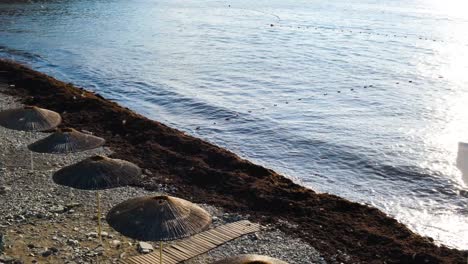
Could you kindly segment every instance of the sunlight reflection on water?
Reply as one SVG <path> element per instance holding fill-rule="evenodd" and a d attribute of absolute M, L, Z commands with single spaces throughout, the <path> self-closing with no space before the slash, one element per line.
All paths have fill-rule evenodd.
<path fill-rule="evenodd" d="M 230 149 L 240 155 L 292 177 L 301 183 L 319 191 L 333 193 L 355 201 L 372 204 L 395 216 L 414 230 L 449 245 L 468 249 L 468 234 L 467 189 L 456 163 L 458 142 L 468 142 L 468 45 L 466 5 L 465 1 L 414 0 L 379 1 L 365 0 L 358 3 L 342 0 L 323 1 L 309 0 L 240 0 L 231 3 L 206 0 L 105 0 L 64 1 L 57 0 L 28 4 L 0 5 L 0 56 L 17 59 L 65 81 L 72 82 L 101 94 L 143 114 Z"/>
<path fill-rule="evenodd" d="M 457 166 L 460 170 L 462 174 L 463 179 L 466 186 L 467 185 L 468 187 L 468 143 L 459 142 L 459 147 L 457 159 Z"/>

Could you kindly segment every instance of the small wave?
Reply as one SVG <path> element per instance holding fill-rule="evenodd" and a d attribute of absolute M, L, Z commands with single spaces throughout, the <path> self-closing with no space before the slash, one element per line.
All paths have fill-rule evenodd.
<path fill-rule="evenodd" d="M 190 115 L 197 115 L 204 118 L 213 119 L 211 120 L 234 117 L 240 113 L 224 107 L 211 104 L 199 98 L 186 96 L 180 93 L 174 91 L 174 89 L 165 85 L 159 84 L 156 86 L 145 82 L 137 81 L 128 81 L 124 83 L 126 87 L 137 87 L 139 96 L 145 97 L 145 101 L 162 106 L 170 108 L 175 112 L 183 112 L 190 113 Z M 123 95 L 128 92 L 122 91 Z"/>
<path fill-rule="evenodd" d="M 24 59 L 36 61 L 43 60 L 43 57 L 37 54 L 22 50 L 18 49 L 10 48 L 6 46 L 0 45 L 0 52 L 10 56 L 23 58 Z"/>

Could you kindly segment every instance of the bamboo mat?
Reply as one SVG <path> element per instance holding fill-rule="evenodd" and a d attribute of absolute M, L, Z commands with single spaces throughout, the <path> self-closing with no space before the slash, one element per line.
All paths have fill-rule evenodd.
<path fill-rule="evenodd" d="M 246 220 L 236 222 L 220 226 L 198 234 L 186 239 L 174 243 L 164 248 L 163 249 L 163 264 L 175 264 L 190 259 L 206 252 L 234 239 L 250 233 L 256 232 L 260 230 L 260 225 Z M 155 250 L 153 253 L 129 258 L 125 260 L 121 260 L 120 263 L 127 264 L 160 264 L 159 255 L 159 250 Z"/>

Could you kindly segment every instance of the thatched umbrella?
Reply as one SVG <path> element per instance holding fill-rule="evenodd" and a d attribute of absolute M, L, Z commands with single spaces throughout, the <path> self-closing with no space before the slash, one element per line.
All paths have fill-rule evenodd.
<path fill-rule="evenodd" d="M 62 168 L 53 175 L 53 179 L 55 183 L 77 189 L 86 190 L 92 190 L 96 191 L 98 226 L 98 236 L 101 241 L 101 220 L 100 197 L 99 190 L 114 188 L 128 185 L 136 182 L 137 179 L 142 173 L 141 169 L 136 165 L 130 162 L 118 159 L 113 159 L 98 155 L 86 159 L 75 164 Z"/>
<path fill-rule="evenodd" d="M 246 254 L 244 255 L 240 255 L 232 257 L 230 257 L 217 261 L 211 264 L 289 264 L 286 262 L 281 260 L 266 256 L 250 254 Z"/>
<path fill-rule="evenodd" d="M 107 215 L 107 221 L 109 225 L 122 234 L 131 238 L 143 241 L 160 241 L 160 263 L 162 263 L 162 241 L 168 241 L 188 237 L 207 229 L 211 223 L 211 216 L 202 208 L 188 201 L 178 198 L 170 196 L 161 195 L 159 196 L 149 196 L 136 198 L 128 200 L 112 208 Z"/>
<path fill-rule="evenodd" d="M 26 107 L 15 109 L 5 110 L 0 112 L 0 125 L 10 129 L 16 130 L 27 131 L 43 131 L 52 129 L 56 127 L 60 124 L 62 120 L 60 115 L 56 112 L 41 108 L 33 106 L 24 106 Z"/>
<path fill-rule="evenodd" d="M 0 125 L 9 129 L 32 132 L 40 131 L 44 131 L 52 129 L 56 127 L 60 124 L 62 120 L 60 114 L 49 110 L 33 106 L 26 106 L 21 108 L 5 110 L 0 112 Z M 31 169 L 34 170 L 33 158 L 33 154 L 31 151 Z"/>
<path fill-rule="evenodd" d="M 102 138 L 87 134 L 82 133 L 72 128 L 64 128 L 62 129 L 57 129 L 54 133 L 49 136 L 45 138 L 35 142 L 29 145 L 28 148 L 32 151 L 40 153 L 61 154 L 65 154 L 79 152 L 89 150 L 100 147 L 105 144 L 105 140 Z"/>

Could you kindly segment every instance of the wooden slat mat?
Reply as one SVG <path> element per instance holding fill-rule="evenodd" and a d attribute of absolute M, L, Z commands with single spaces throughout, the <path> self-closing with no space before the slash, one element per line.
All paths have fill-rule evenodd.
<path fill-rule="evenodd" d="M 215 228 L 195 235 L 191 237 L 169 245 L 163 249 L 163 264 L 175 264 L 187 260 L 204 253 L 234 239 L 250 233 L 256 232 L 260 230 L 260 225 L 246 220 L 236 222 L 220 226 Z M 154 253 L 129 258 L 120 262 L 126 264 L 160 264 L 159 257 L 159 250 L 157 249 Z"/>

